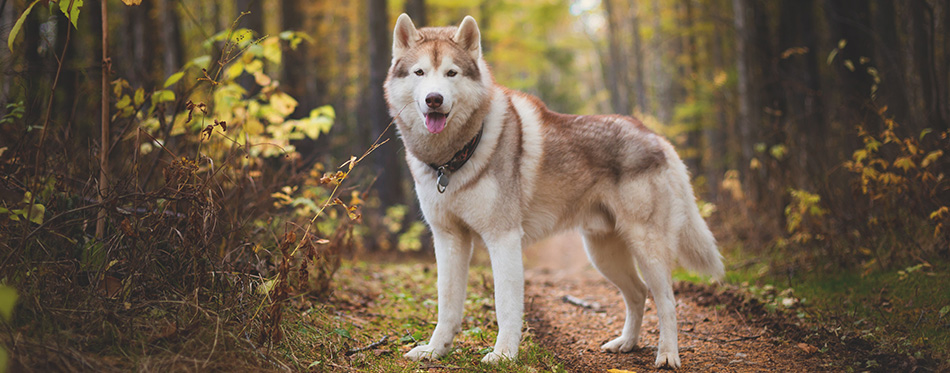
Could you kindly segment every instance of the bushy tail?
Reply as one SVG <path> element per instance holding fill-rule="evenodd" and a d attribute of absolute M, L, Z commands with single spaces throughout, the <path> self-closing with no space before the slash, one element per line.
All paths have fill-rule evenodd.
<path fill-rule="evenodd" d="M 701 216 L 695 203 L 690 203 L 686 210 L 688 217 L 680 232 L 678 250 L 679 263 L 689 270 L 712 276 L 715 280 L 722 279 L 725 273 L 721 255 L 717 247 L 714 236 Z"/>
<path fill-rule="evenodd" d="M 672 164 L 671 171 L 671 181 L 677 196 L 681 216 L 686 216 L 680 227 L 677 249 L 678 262 L 687 269 L 703 274 L 709 275 L 718 280 L 723 278 L 725 273 L 722 256 L 718 250 L 714 236 L 700 214 L 689 179 L 689 175 L 684 164 L 680 161 Z M 678 157 L 672 147 L 668 147 L 667 153 L 670 158 Z"/>

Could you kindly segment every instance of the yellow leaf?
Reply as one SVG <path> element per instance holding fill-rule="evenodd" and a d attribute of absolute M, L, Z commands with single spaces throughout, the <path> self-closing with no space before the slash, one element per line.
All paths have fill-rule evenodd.
<path fill-rule="evenodd" d="M 921 163 L 921 167 L 926 167 L 937 160 L 938 159 L 943 155 L 943 150 L 938 150 L 928 153 L 922 161 Z"/>
<path fill-rule="evenodd" d="M 761 163 L 757 158 L 753 158 L 750 162 L 750 169 L 755 170 L 761 168 Z"/>
<path fill-rule="evenodd" d="M 0 316 L 3 320 L 8 321 L 11 319 L 12 315 L 18 296 L 17 292 L 14 288 L 4 285 L 0 285 Z M 0 366 L 2 368 L 6 366 Z"/>
<path fill-rule="evenodd" d="M 229 79 L 235 79 L 239 77 L 244 71 L 246 66 L 242 61 L 238 61 L 231 64 L 225 71 L 225 76 Z"/>
<path fill-rule="evenodd" d="M 287 94 L 282 92 L 277 92 L 270 96 L 270 103 L 273 108 L 279 113 L 284 116 L 290 115 L 296 108 L 298 103 L 294 98 Z"/>
<path fill-rule="evenodd" d="M 128 6 L 136 6 L 141 4 L 142 0 L 122 0 L 123 3 Z"/>
<path fill-rule="evenodd" d="M 867 156 L 867 150 L 863 149 L 855 150 L 852 157 L 855 162 L 860 162 L 866 158 Z"/>
<path fill-rule="evenodd" d="M 797 55 L 803 55 L 808 53 L 809 49 L 806 47 L 792 47 L 782 52 L 781 57 L 782 59 L 786 59 L 792 56 Z"/>
<path fill-rule="evenodd" d="M 904 157 L 900 157 L 896 159 L 893 163 L 894 166 L 903 169 L 905 172 L 910 169 L 917 167 L 908 155 Z"/>
<path fill-rule="evenodd" d="M 947 206 L 943 206 L 938 209 L 934 211 L 930 214 L 930 219 L 933 220 L 937 220 L 941 218 L 950 211 L 950 210 Z"/>
<path fill-rule="evenodd" d="M 912 155 L 917 154 L 918 152 L 918 148 L 912 139 L 909 139 L 909 138 L 904 140 L 904 142 L 907 147 L 907 151 Z"/>
<path fill-rule="evenodd" d="M 259 60 L 255 59 L 248 63 L 247 64 L 245 68 L 247 72 L 253 74 L 253 73 L 262 72 L 263 70 L 263 62 Z"/>
<path fill-rule="evenodd" d="M 42 225 L 44 220 L 45 210 L 45 206 L 41 204 L 33 204 L 31 209 L 27 210 L 27 213 L 23 216 L 28 216 L 31 222 L 36 223 L 34 224 Z"/>
<path fill-rule="evenodd" d="M 254 78 L 256 83 L 261 86 L 267 86 L 271 84 L 272 80 L 269 76 L 259 71 L 253 73 Z"/>
<path fill-rule="evenodd" d="M 726 72 L 722 70 L 719 70 L 716 74 L 714 78 L 714 86 L 718 88 L 724 86 L 727 81 L 728 76 Z"/>
<path fill-rule="evenodd" d="M 850 60 L 845 60 L 844 63 L 845 67 L 849 69 L 851 72 L 855 71 L 855 67 L 853 62 Z"/>
<path fill-rule="evenodd" d="M 253 136 L 258 135 L 264 132 L 264 128 L 263 124 L 259 121 L 253 118 L 250 118 L 244 123 L 243 128 L 247 134 Z"/>
<path fill-rule="evenodd" d="M 607 373 L 637 373 L 634 371 L 625 370 L 619 369 L 608 369 Z"/>
<path fill-rule="evenodd" d="M 134 102 L 135 106 L 140 106 L 144 103 L 145 99 L 145 95 L 144 90 L 143 88 L 138 88 L 135 92 L 134 98 Z"/>

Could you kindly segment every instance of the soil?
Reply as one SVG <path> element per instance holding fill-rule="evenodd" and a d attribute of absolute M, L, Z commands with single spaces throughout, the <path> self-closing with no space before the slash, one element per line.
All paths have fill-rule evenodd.
<path fill-rule="evenodd" d="M 757 302 L 741 295 L 738 289 L 720 286 L 679 283 L 674 288 L 677 301 L 678 342 L 682 366 L 680 372 L 813 372 L 846 370 L 849 366 L 861 371 L 901 371 L 928 370 L 909 357 L 876 353 L 871 345 L 860 339 L 841 338 L 822 328 L 799 325 L 795 317 L 784 313 L 769 313 Z M 639 347 L 628 353 L 616 354 L 600 351 L 602 344 L 618 336 L 624 322 L 624 306 L 619 291 L 592 268 L 587 259 L 578 236 L 571 234 L 556 237 L 526 250 L 526 320 L 535 340 L 558 357 L 569 372 L 602 372 L 613 369 L 641 372 L 661 371 L 653 366 L 658 338 L 658 319 L 652 299 L 648 298 L 640 335 Z M 564 300 L 566 296 L 574 297 L 574 303 Z"/>

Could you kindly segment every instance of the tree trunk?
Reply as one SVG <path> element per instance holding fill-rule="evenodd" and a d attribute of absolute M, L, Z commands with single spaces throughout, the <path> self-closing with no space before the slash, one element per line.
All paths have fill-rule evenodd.
<path fill-rule="evenodd" d="M 870 28 L 870 19 L 869 2 L 862 0 L 826 0 L 825 8 L 834 41 L 845 40 L 847 45 L 839 51 L 836 59 L 833 63 L 843 83 L 841 90 L 844 100 L 838 112 L 839 120 L 848 129 L 859 123 L 863 124 L 871 113 L 869 103 L 871 96 L 871 88 L 874 83 L 867 70 L 868 64 L 862 63 L 862 59 L 874 55 L 873 40 L 869 34 Z"/>
<path fill-rule="evenodd" d="M 710 202 L 718 202 L 721 175 L 725 172 L 728 147 L 725 134 L 728 132 L 729 122 L 727 111 L 730 107 L 724 87 L 714 85 L 714 107 L 717 117 L 715 124 L 704 126 L 704 137 L 706 141 L 705 158 L 707 162 L 705 167 L 707 182 L 707 192 Z M 727 70 L 724 54 L 723 35 L 719 22 L 713 24 L 712 42 L 708 44 L 709 54 L 712 60 L 713 68 L 707 70 L 707 81 L 716 82 L 716 75 Z"/>
<path fill-rule="evenodd" d="M 910 120 L 908 110 L 909 106 L 907 88 L 905 81 L 904 66 L 906 66 L 905 49 L 900 41 L 897 23 L 897 12 L 894 0 L 880 0 L 875 2 L 876 7 L 873 11 L 874 29 L 879 36 L 881 47 L 876 49 L 877 54 L 876 61 L 882 81 L 878 90 L 878 95 L 888 107 L 888 115 L 892 116 L 902 123 Z"/>
<path fill-rule="evenodd" d="M 478 20 L 479 28 L 483 30 L 491 30 L 491 23 L 494 13 L 493 5 L 498 2 L 494 0 L 482 0 L 479 4 L 479 11 L 480 19 Z M 490 39 L 482 36 L 481 40 L 483 55 L 487 55 L 491 50 L 493 46 Z"/>
<path fill-rule="evenodd" d="M 158 84 L 156 75 L 157 69 L 157 60 L 153 46 L 158 43 L 158 37 L 154 31 L 159 27 L 151 16 L 155 5 L 154 1 L 144 1 L 138 6 L 122 6 L 123 10 L 126 16 L 124 24 L 125 31 L 119 36 L 122 48 L 121 53 L 112 56 L 115 60 L 119 73 L 127 79 L 133 88 L 142 87 L 152 87 Z"/>
<path fill-rule="evenodd" d="M 247 13 L 240 19 L 239 27 L 247 28 L 255 32 L 258 37 L 262 35 L 264 27 L 263 24 L 263 11 L 262 0 L 237 0 L 235 8 L 236 16 L 241 16 L 242 13 Z"/>
<path fill-rule="evenodd" d="M 627 92 L 627 86 L 625 76 L 626 66 L 619 40 L 619 29 L 616 18 L 615 10 L 613 9 L 611 0 L 603 0 L 603 4 L 607 21 L 608 53 L 609 59 L 607 73 L 608 71 L 608 85 L 613 111 L 618 114 L 627 115 L 631 114 Z"/>
<path fill-rule="evenodd" d="M 241 17 L 237 27 L 246 28 L 253 31 L 255 40 L 263 35 L 263 13 L 262 0 L 238 0 L 235 5 L 235 18 Z M 236 82 L 246 91 L 248 96 L 252 96 L 257 93 L 258 87 L 253 76 L 246 73 L 236 79 Z"/>
<path fill-rule="evenodd" d="M 427 20 L 427 16 L 425 0 L 407 0 L 405 6 L 405 11 L 411 18 L 414 24 L 417 28 L 424 27 L 428 25 Z"/>
<path fill-rule="evenodd" d="M 681 77 L 682 97 L 677 101 L 689 104 L 698 105 L 699 95 L 701 91 L 699 76 L 697 41 L 694 28 L 695 21 L 694 17 L 693 0 L 682 0 L 684 14 L 685 36 L 682 40 L 683 49 L 680 53 L 685 53 L 687 57 L 687 62 L 683 67 Z M 701 140 L 703 125 L 700 115 L 694 114 L 684 119 L 686 126 L 686 145 L 688 155 L 684 157 L 684 161 L 691 172 L 698 175 L 703 173 Z"/>
<path fill-rule="evenodd" d="M 932 24 L 934 16 L 933 12 L 925 0 L 914 0 L 907 3 L 911 20 L 911 41 L 912 53 L 917 73 L 920 78 L 921 88 L 921 96 L 923 103 L 923 109 L 926 119 L 926 123 L 916 128 L 918 130 L 928 127 L 940 130 L 947 130 L 947 124 L 943 117 L 942 109 L 945 104 L 942 100 L 935 65 L 934 50 L 935 44 Z"/>
<path fill-rule="evenodd" d="M 748 65 L 748 30 L 746 24 L 746 13 L 745 0 L 732 0 L 734 19 L 736 47 L 738 106 L 737 126 L 741 149 L 741 165 L 740 170 L 745 170 L 752 156 L 752 150 L 750 138 L 751 132 L 751 109 L 753 105 L 750 93 L 750 71 Z"/>
<path fill-rule="evenodd" d="M 671 78 L 672 74 L 669 70 L 668 62 L 664 51 L 668 49 L 663 46 L 665 36 L 662 29 L 662 20 L 659 15 L 663 12 L 659 0 L 653 0 L 652 5 L 653 13 L 658 16 L 653 17 L 652 27 L 655 33 L 651 39 L 652 60 L 651 63 L 653 71 L 652 78 L 656 99 L 655 115 L 661 123 L 668 124 L 672 119 L 673 103 Z"/>
<path fill-rule="evenodd" d="M 182 67 L 184 58 L 182 37 L 181 35 L 179 18 L 176 11 L 176 2 L 169 0 L 158 0 L 156 5 L 159 16 L 159 23 L 161 26 L 161 37 L 163 69 L 164 76 L 167 77 L 176 72 Z"/>
<path fill-rule="evenodd" d="M 642 112 L 648 111 L 648 104 L 645 87 L 643 68 L 644 58 L 643 59 L 642 39 L 640 33 L 640 5 L 637 3 L 631 3 L 631 32 L 633 40 L 633 49 L 631 54 L 635 64 L 634 73 L 634 91 L 638 108 Z"/>
<path fill-rule="evenodd" d="M 950 121 L 950 98 L 950 0 L 945 0 L 943 8 L 943 12 L 944 18 L 943 23 L 944 33 L 943 37 L 944 39 L 943 56 L 944 76 L 942 81 L 945 100 L 943 100 L 943 105 L 944 109 L 943 114 L 945 130 Z"/>
<path fill-rule="evenodd" d="M 814 0 L 782 0 L 781 5 L 781 13 L 779 25 L 779 50 L 783 51 L 779 61 L 779 68 L 784 94 L 781 110 L 784 131 L 788 137 L 785 142 L 790 147 L 788 155 L 797 187 L 813 190 L 809 184 L 814 181 L 819 182 L 826 169 L 820 160 L 825 159 L 823 142 L 826 137 L 822 106 L 818 96 L 820 92 L 817 59 L 817 37 L 814 32 L 813 15 Z M 804 48 L 797 53 L 794 48 Z"/>
<path fill-rule="evenodd" d="M 282 88 L 289 94 L 298 100 L 298 105 L 291 117 L 298 118 L 307 116 L 311 110 L 325 103 L 328 99 L 326 93 L 328 84 L 325 77 L 317 72 L 320 68 L 320 61 L 314 58 L 309 42 L 301 42 L 295 50 L 288 47 L 284 48 L 284 61 L 281 82 Z M 282 8 L 283 30 L 306 32 L 311 29 L 307 21 L 314 16 L 307 10 L 312 1 L 304 0 L 282 0 Z"/>
<path fill-rule="evenodd" d="M 386 0 L 368 0 L 367 10 L 369 34 L 368 42 L 369 68 L 369 81 L 364 94 L 369 124 L 372 129 L 372 140 L 383 135 L 383 139 L 394 139 L 394 128 L 384 134 L 391 121 L 383 91 L 383 86 L 391 59 L 391 45 L 390 36 L 391 32 Z M 375 186 L 379 193 L 382 208 L 405 203 L 401 175 L 401 167 L 403 162 L 397 154 L 399 147 L 398 141 L 390 141 L 375 151 L 375 162 L 378 178 Z"/>

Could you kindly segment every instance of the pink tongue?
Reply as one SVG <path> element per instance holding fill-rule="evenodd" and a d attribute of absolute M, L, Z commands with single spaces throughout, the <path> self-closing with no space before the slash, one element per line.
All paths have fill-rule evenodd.
<path fill-rule="evenodd" d="M 425 120 L 427 128 L 430 133 L 436 134 L 440 132 L 445 128 L 446 120 L 446 115 L 442 113 L 433 112 L 426 115 Z"/>

